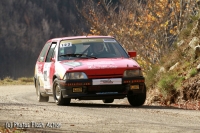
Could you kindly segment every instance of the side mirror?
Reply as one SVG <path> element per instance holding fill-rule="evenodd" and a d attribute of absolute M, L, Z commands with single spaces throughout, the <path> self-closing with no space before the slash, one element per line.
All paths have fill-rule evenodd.
<path fill-rule="evenodd" d="M 45 57 L 40 57 L 39 60 L 41 62 L 43 62 L 44 58 Z"/>
<path fill-rule="evenodd" d="M 51 61 L 54 62 L 55 62 L 55 58 L 51 58 Z"/>
<path fill-rule="evenodd" d="M 128 55 L 131 57 L 136 57 L 136 51 L 128 51 Z"/>

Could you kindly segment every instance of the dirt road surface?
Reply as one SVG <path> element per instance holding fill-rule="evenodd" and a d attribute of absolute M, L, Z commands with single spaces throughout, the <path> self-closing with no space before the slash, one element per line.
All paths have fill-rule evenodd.
<path fill-rule="evenodd" d="M 22 129 L 24 128 L 26 132 L 63 132 L 94 133 L 98 132 L 103 133 L 124 133 L 131 132 L 129 133 L 138 132 L 175 132 L 173 133 L 182 132 L 200 132 L 200 111 L 190 110 L 185 110 L 177 108 L 173 108 L 160 106 L 151 106 L 145 105 L 141 107 L 135 108 L 130 106 L 126 101 L 127 99 L 116 100 L 111 104 L 103 104 L 103 102 L 99 100 L 95 101 L 82 101 L 72 100 L 70 106 L 57 106 L 54 101 L 51 97 L 48 103 L 41 103 L 37 102 L 36 97 L 35 89 L 33 85 L 21 85 L 17 86 L 0 86 L 0 125 L 5 127 L 9 129 L 13 129 L 15 127 Z"/>

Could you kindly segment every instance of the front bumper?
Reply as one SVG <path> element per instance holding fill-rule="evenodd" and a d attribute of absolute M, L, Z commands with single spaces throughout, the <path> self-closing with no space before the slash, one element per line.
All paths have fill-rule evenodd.
<path fill-rule="evenodd" d="M 122 78 L 122 82 L 121 84 L 103 85 L 93 85 L 93 81 L 92 79 L 76 80 L 66 80 L 68 81 L 59 80 L 59 83 L 61 88 L 62 94 L 64 98 L 70 98 L 84 100 L 93 100 L 112 99 L 121 99 L 126 97 L 128 93 L 129 94 L 133 94 L 134 95 L 140 93 L 146 93 L 144 87 L 145 89 L 145 85 L 144 81 L 145 81 L 144 77 L 136 77 L 132 78 Z M 74 89 L 78 89 L 82 91 L 76 92 L 78 91 L 74 92 Z"/>

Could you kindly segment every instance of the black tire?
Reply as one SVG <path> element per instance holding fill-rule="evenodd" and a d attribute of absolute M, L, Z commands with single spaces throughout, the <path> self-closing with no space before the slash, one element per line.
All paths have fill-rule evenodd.
<path fill-rule="evenodd" d="M 49 96 L 42 96 L 41 92 L 40 91 L 40 84 L 38 80 L 36 80 L 36 93 L 38 102 L 48 102 L 49 100 Z"/>
<path fill-rule="evenodd" d="M 128 102 L 129 100 L 130 105 L 135 106 L 133 107 L 141 106 L 145 103 L 146 97 L 146 86 L 144 86 L 144 90 L 143 93 L 137 94 L 136 95 L 132 94 L 128 94 L 127 96 Z"/>
<path fill-rule="evenodd" d="M 57 79 L 54 80 L 53 89 L 53 96 L 55 101 L 57 105 L 69 105 L 71 101 L 71 99 L 69 98 L 63 98 L 62 92 L 59 84 Z"/>
<path fill-rule="evenodd" d="M 104 103 L 113 103 L 114 101 L 114 99 L 106 99 L 102 100 Z"/>

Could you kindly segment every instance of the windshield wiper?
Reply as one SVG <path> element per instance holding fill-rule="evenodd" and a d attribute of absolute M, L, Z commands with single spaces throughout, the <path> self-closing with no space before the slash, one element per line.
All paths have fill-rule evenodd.
<path fill-rule="evenodd" d="M 85 54 L 61 54 L 63 55 L 59 55 L 59 57 L 64 56 L 75 57 L 82 57 L 83 55 L 87 57 L 85 58 L 93 58 L 97 59 L 98 58 L 94 56 L 90 56 Z M 79 56 L 77 56 L 77 55 L 78 55 Z M 84 58 L 84 57 L 83 56 L 83 58 Z"/>
<path fill-rule="evenodd" d="M 63 56 L 67 56 L 72 57 L 72 56 L 75 57 L 77 55 L 75 54 L 61 54 L 63 55 L 59 55 L 59 57 Z"/>
<path fill-rule="evenodd" d="M 81 58 L 82 56 L 82 55 L 86 56 L 88 58 L 93 58 L 97 59 L 97 57 L 96 56 L 92 56 L 85 54 L 80 54 L 79 54 Z"/>

